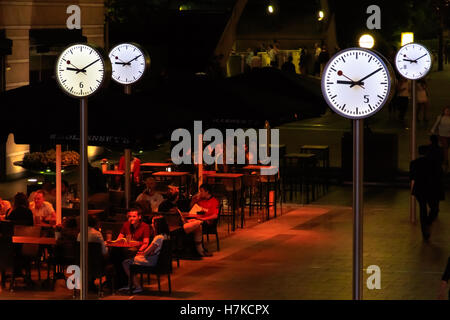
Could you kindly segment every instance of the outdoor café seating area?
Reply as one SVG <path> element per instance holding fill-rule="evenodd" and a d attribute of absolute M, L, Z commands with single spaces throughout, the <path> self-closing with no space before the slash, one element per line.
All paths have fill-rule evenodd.
<path fill-rule="evenodd" d="M 245 232 L 245 228 L 283 215 L 283 203 L 308 204 L 328 192 L 329 146 L 300 145 L 297 153 L 286 153 L 286 147 L 280 144 L 280 160 L 278 172 L 271 175 L 262 175 L 260 170 L 272 168 L 261 164 L 218 166 L 178 166 L 170 162 L 139 162 L 131 171 L 129 204 L 125 194 L 125 171 L 120 169 L 118 161 L 102 161 L 97 169 L 104 181 L 106 192 L 100 192 L 89 195 L 88 214 L 105 241 L 106 255 L 99 244 L 90 241 L 88 251 L 88 275 L 96 285 L 89 287 L 100 297 L 117 292 L 123 284 L 117 282 L 122 260 L 137 250 L 142 243 L 131 241 L 121 242 L 115 241 L 121 233 L 131 210 L 139 210 L 142 214 L 142 221 L 151 226 L 153 217 L 163 216 L 170 230 L 170 240 L 165 240 L 156 266 L 150 267 L 131 265 L 130 275 L 138 274 L 142 287 L 147 276 L 147 282 L 155 274 L 158 281 L 158 290 L 165 290 L 160 283 L 160 278 L 167 276 L 169 294 L 172 289 L 170 274 L 183 267 L 183 260 L 208 259 L 208 255 L 200 256 L 196 253 L 193 235 L 186 232 L 183 224 L 199 217 L 191 211 L 191 199 L 197 195 L 201 183 L 209 185 L 212 191 L 211 195 L 219 201 L 218 217 L 209 223 L 202 222 L 202 245 L 207 253 L 220 254 L 220 239 L 236 232 Z M 1 285 L 3 291 L 28 290 L 32 287 L 51 291 L 58 279 L 67 280 L 71 273 L 66 268 L 80 265 L 80 245 L 77 239 L 80 227 L 79 198 L 74 194 L 69 204 L 62 207 L 61 225 L 54 222 L 34 221 L 34 225 L 23 225 L 17 221 L 9 221 L 7 216 L 2 216 L 0 223 L 0 259 Z M 139 197 L 149 191 L 160 195 L 166 201 L 174 191 L 178 194 L 177 211 L 164 211 Z M 68 293 L 72 292 L 74 298 L 78 295 L 75 285 Z M 133 287 L 129 285 L 130 290 L 124 293 L 132 293 Z M 70 185 L 70 191 L 78 189 Z"/>

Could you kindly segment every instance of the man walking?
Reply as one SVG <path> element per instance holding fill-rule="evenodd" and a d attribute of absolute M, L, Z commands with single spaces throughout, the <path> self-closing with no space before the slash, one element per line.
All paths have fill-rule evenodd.
<path fill-rule="evenodd" d="M 429 239 L 431 232 L 430 228 L 432 223 L 437 217 L 439 210 L 439 201 L 444 199 L 444 193 L 442 181 L 442 169 L 438 162 L 432 156 L 426 155 L 429 147 L 427 146 L 420 146 L 418 150 L 420 157 L 410 162 L 410 179 L 412 182 L 412 195 L 414 195 L 419 203 L 420 209 L 420 219 L 423 238 L 426 242 Z"/>

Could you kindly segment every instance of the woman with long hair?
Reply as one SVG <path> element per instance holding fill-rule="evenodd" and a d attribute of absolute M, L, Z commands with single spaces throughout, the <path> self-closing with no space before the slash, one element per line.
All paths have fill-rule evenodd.
<path fill-rule="evenodd" d="M 29 207 L 29 203 L 26 195 L 22 192 L 18 192 L 14 198 L 14 204 L 13 209 L 5 219 L 15 222 L 13 223 L 19 225 L 24 225 L 33 226 L 34 224 L 33 214 Z"/>
<path fill-rule="evenodd" d="M 155 216 L 152 220 L 152 227 L 154 231 L 155 236 L 150 244 L 142 253 L 138 253 L 133 259 L 128 259 L 123 262 L 123 267 L 126 273 L 130 278 L 130 266 L 134 264 L 146 266 L 156 266 L 161 249 L 164 241 L 169 239 L 169 228 L 167 222 L 163 216 Z M 135 276 L 132 280 L 135 288 L 133 291 L 134 294 L 142 292 L 143 288 L 141 287 L 139 282 Z M 129 290 L 129 287 L 125 287 L 120 289 L 121 291 L 125 290 Z"/>

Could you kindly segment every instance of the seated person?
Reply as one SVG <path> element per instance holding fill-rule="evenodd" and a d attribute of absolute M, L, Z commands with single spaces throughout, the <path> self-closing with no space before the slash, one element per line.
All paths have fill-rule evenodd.
<path fill-rule="evenodd" d="M 96 242 L 101 244 L 102 249 L 102 253 L 105 257 L 107 255 L 108 251 L 105 244 L 102 233 L 101 232 L 97 230 L 98 226 L 98 221 L 94 216 L 90 215 L 88 217 L 88 242 Z M 77 241 L 80 241 L 81 234 L 79 233 L 78 232 Z"/>
<path fill-rule="evenodd" d="M 188 221 L 182 216 L 178 208 L 177 204 L 179 199 L 179 195 L 178 188 L 169 188 L 167 199 L 161 204 L 159 208 L 159 212 L 167 212 L 174 213 L 179 212 L 183 223 L 183 228 L 186 234 L 192 233 L 194 237 L 194 240 L 197 252 L 201 256 L 212 256 L 203 248 L 202 241 L 202 225 L 203 221 L 200 219 L 192 219 Z"/>
<path fill-rule="evenodd" d="M 211 185 L 207 184 L 202 184 L 198 194 L 194 195 L 191 201 L 191 207 L 196 204 L 201 207 L 201 211 L 205 213 L 197 218 L 200 219 L 208 223 L 212 223 L 212 219 L 213 220 L 218 218 L 219 206 L 219 202 L 212 194 L 212 189 Z"/>
<path fill-rule="evenodd" d="M 88 242 L 91 243 L 100 243 L 101 245 L 103 257 L 105 257 L 106 258 L 108 251 L 105 245 L 105 242 L 102 235 L 100 231 L 97 230 L 98 226 L 98 222 L 96 218 L 92 216 L 88 216 Z M 94 277 L 89 277 L 88 282 L 88 289 L 91 291 L 97 291 L 97 289 L 94 283 L 95 279 Z M 81 233 L 78 233 L 77 240 L 79 242 L 81 237 Z"/>
<path fill-rule="evenodd" d="M 150 236 L 152 235 L 150 231 L 149 225 L 142 221 L 142 212 L 139 210 L 135 210 L 133 209 L 127 213 L 128 221 L 124 223 L 117 238 L 118 239 L 126 238 L 129 241 L 137 241 L 141 243 L 141 245 L 138 250 L 138 253 L 142 253 L 147 247 L 150 242 Z"/>
<path fill-rule="evenodd" d="M 65 241 L 76 241 L 79 233 L 79 228 L 78 228 L 76 219 L 74 217 L 70 217 L 68 218 L 64 218 L 62 222 L 61 228 L 56 228 L 60 230 L 60 237 L 56 240 Z M 88 221 L 88 227 L 89 225 L 89 219 Z"/>
<path fill-rule="evenodd" d="M 45 201 L 45 193 L 41 190 L 37 190 L 34 196 L 34 200 L 30 204 L 30 210 L 32 211 L 34 220 L 36 224 L 44 223 L 55 224 L 56 220 L 56 215 L 52 205 L 49 202 Z"/>
<path fill-rule="evenodd" d="M 3 200 L 0 196 L 0 219 L 1 219 L 5 218 L 8 213 L 9 213 L 11 209 L 11 205 L 9 201 L 5 200 Z"/>
<path fill-rule="evenodd" d="M 116 250 L 111 250 L 110 255 L 111 262 L 113 263 L 116 271 L 116 284 L 119 288 L 127 285 L 127 278 L 124 272 L 122 264 L 124 260 L 132 258 L 138 253 L 143 253 L 148 246 L 151 236 L 153 239 L 152 233 L 150 230 L 149 225 L 142 221 L 142 211 L 137 209 L 132 209 L 127 213 L 128 221 L 124 223 L 117 238 L 118 239 L 126 238 L 130 240 L 139 241 L 141 244 L 139 248 L 128 248 L 124 249 L 120 248 Z"/>
<path fill-rule="evenodd" d="M 22 225 L 33 226 L 34 224 L 33 214 L 29 207 L 27 196 L 23 193 L 20 192 L 15 195 L 14 200 L 14 205 L 13 209 L 6 217 L 6 219 L 12 221 L 17 225 Z"/>
<path fill-rule="evenodd" d="M 162 247 L 163 241 L 169 239 L 169 228 L 165 219 L 163 216 L 155 216 L 152 220 L 152 228 L 155 235 L 151 243 L 142 253 L 138 253 L 133 259 L 128 259 L 123 262 L 123 266 L 124 270 L 128 277 L 130 277 L 130 265 L 134 264 L 146 266 L 156 266 L 158 259 L 159 254 Z M 135 287 L 133 292 L 134 294 L 142 292 L 143 290 L 138 281 L 136 276 L 132 279 Z M 119 290 L 129 290 L 128 286 Z"/>
<path fill-rule="evenodd" d="M 29 195 L 28 200 L 30 203 L 34 201 L 34 198 L 37 192 L 39 191 L 43 192 L 44 196 L 44 198 L 46 201 L 51 203 L 53 207 L 56 206 L 56 188 L 52 186 L 52 183 L 48 181 L 45 181 L 42 186 L 41 190 L 34 191 Z"/>
<path fill-rule="evenodd" d="M 159 205 L 164 201 L 164 199 L 160 193 L 155 191 L 156 186 L 156 182 L 154 178 L 150 177 L 149 177 L 145 180 L 146 188 L 137 198 L 136 201 L 146 201 L 150 203 L 152 210 L 152 212 L 157 212 L 158 210 Z"/>

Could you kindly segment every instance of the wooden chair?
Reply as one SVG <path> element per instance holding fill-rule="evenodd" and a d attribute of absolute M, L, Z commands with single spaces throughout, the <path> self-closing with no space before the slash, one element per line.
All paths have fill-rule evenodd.
<path fill-rule="evenodd" d="M 96 242 L 88 242 L 88 273 L 89 277 L 96 279 L 98 278 L 99 280 L 98 296 L 103 298 L 103 288 L 102 277 L 106 276 L 105 267 L 105 260 L 103 257 L 101 244 Z M 79 257 L 80 249 L 80 244 L 77 240 L 75 247 L 76 252 L 78 253 L 76 257 L 76 264 L 80 266 L 80 255 Z M 75 289 L 74 290 L 74 297 L 75 295 Z"/>
<path fill-rule="evenodd" d="M 31 282 L 31 266 L 34 261 L 38 271 L 38 279 L 40 282 L 41 278 L 40 265 L 42 252 L 38 244 L 22 244 L 17 252 L 16 251 L 15 262 L 22 266 L 26 269 L 25 279 Z M 37 226 L 32 226 L 14 225 L 14 235 L 16 236 L 41 237 L 41 227 Z M 14 272 L 13 274 L 10 287 L 10 291 L 14 290 L 16 276 Z M 19 246 L 15 247 L 19 248 Z"/>
<path fill-rule="evenodd" d="M 172 272 L 172 255 L 171 240 L 164 240 L 159 254 L 158 259 L 156 266 L 145 266 L 133 264 L 130 267 L 130 275 L 129 282 L 130 294 L 132 294 L 133 289 L 133 278 L 135 274 L 141 274 L 141 288 L 143 285 L 143 274 L 153 274 L 157 275 L 158 285 L 158 289 L 161 293 L 160 276 L 166 274 L 167 274 L 168 278 L 168 282 L 169 294 L 171 294 L 171 282 L 170 275 Z"/>

